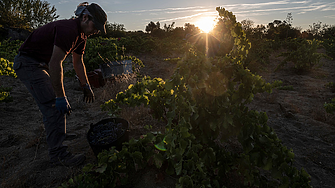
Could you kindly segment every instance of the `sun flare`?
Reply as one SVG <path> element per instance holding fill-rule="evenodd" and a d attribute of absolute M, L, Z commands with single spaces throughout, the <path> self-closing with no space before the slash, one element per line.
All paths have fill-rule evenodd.
<path fill-rule="evenodd" d="M 212 30 L 213 30 L 215 23 L 215 21 L 213 17 L 202 17 L 196 22 L 196 26 L 200 28 L 199 29 L 203 32 L 208 33 Z"/>

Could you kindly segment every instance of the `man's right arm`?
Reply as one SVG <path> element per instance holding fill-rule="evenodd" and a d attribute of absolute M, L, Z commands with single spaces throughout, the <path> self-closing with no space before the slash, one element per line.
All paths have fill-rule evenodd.
<path fill-rule="evenodd" d="M 66 56 L 66 54 L 62 49 L 55 45 L 54 46 L 53 52 L 49 63 L 49 71 L 51 80 L 54 90 L 55 94 L 57 98 L 61 97 L 65 97 L 65 92 L 63 84 L 63 68 L 62 63 Z"/>

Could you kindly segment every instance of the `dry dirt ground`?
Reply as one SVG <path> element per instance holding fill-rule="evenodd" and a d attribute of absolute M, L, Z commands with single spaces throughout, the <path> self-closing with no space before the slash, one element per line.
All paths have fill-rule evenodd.
<path fill-rule="evenodd" d="M 6 188 L 15 187 L 56 187 L 80 171 L 83 166 L 88 163 L 95 163 L 96 159 L 85 137 L 90 125 L 109 117 L 107 113 L 100 110 L 100 105 L 120 91 L 126 89 L 129 84 L 136 80 L 130 77 L 122 80 L 110 81 L 103 87 L 93 89 L 97 98 L 94 104 L 86 104 L 82 102 L 82 91 L 78 88 L 79 84 L 75 78 L 65 78 L 65 89 L 71 105 L 74 110 L 72 114 L 67 117 L 67 132 L 76 134 L 80 137 L 73 140 L 64 142 L 69 146 L 69 150 L 74 153 L 85 153 L 86 161 L 82 166 L 69 168 L 60 166 L 54 168 L 50 167 L 41 114 L 31 96 L 21 82 L 17 79 L 0 76 L 0 84 L 12 87 L 13 102 L 7 103 L 0 103 L 0 154 L 1 160 L 0 165 L 0 187 Z M 275 80 L 282 80 L 284 86 L 292 86 L 290 90 L 281 90 L 275 89 L 272 94 L 257 94 L 250 108 L 266 112 L 269 118 L 268 123 L 275 131 L 286 147 L 292 148 L 295 154 L 295 167 L 304 168 L 311 176 L 311 186 L 318 188 L 335 188 L 335 128 L 334 115 L 327 114 L 323 108 L 324 102 L 329 101 L 335 94 L 324 85 L 335 81 L 335 61 L 323 60 L 324 65 L 320 68 L 316 68 L 309 72 L 300 75 L 293 72 L 290 64 L 277 72 L 273 71 L 280 60 L 276 54 L 272 54 L 269 65 L 263 66 L 260 73 L 266 81 L 271 82 Z M 149 114 L 147 109 L 139 107 L 125 110 L 121 116 L 130 122 L 131 137 L 138 137 L 146 132 L 143 125 L 152 125 L 157 130 L 164 129 L 163 124 L 152 119 Z M 166 62 L 161 59 L 144 56 L 140 58 L 146 67 L 141 70 L 142 74 L 158 77 L 167 78 L 172 74 L 175 64 Z M 174 180 L 169 177 L 161 178 L 160 173 L 152 169 L 143 175 L 135 187 L 149 188 L 158 187 L 173 187 Z M 65 71 L 72 68 L 70 64 L 65 64 Z"/>

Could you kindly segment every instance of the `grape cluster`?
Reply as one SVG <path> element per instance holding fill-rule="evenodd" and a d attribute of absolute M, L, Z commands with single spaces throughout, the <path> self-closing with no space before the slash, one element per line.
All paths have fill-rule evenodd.
<path fill-rule="evenodd" d="M 94 145 L 107 145 L 112 143 L 117 140 L 120 136 L 124 134 L 125 130 L 126 129 L 123 129 L 122 123 L 121 123 L 107 122 L 109 123 L 101 124 L 97 125 L 92 128 L 91 131 L 88 136 L 90 143 Z"/>

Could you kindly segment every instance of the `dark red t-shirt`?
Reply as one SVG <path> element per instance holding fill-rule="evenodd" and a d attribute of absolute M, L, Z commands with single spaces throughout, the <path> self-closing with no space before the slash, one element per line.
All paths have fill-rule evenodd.
<path fill-rule="evenodd" d="M 31 34 L 22 45 L 19 50 L 27 53 L 31 56 L 46 63 L 49 63 L 53 50 L 54 45 L 60 47 L 67 55 L 73 52 L 79 54 L 83 54 L 85 49 L 86 43 L 87 38 L 81 30 L 80 24 L 80 20 L 78 19 L 61 20 L 55 21 L 47 24 L 33 31 Z"/>

